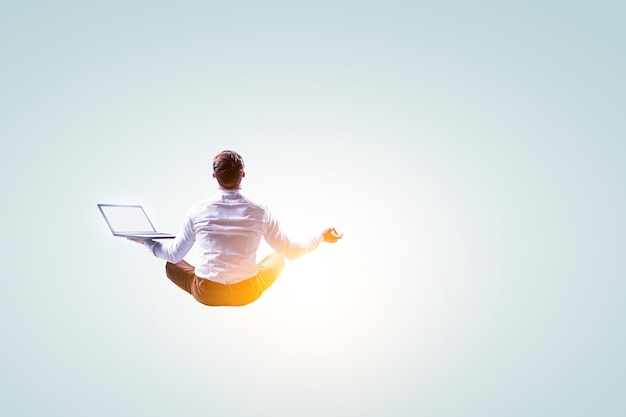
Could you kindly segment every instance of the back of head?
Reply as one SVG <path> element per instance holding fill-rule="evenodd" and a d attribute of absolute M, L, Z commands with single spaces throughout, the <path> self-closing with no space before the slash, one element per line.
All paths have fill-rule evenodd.
<path fill-rule="evenodd" d="M 242 157 L 238 153 L 229 150 L 225 150 L 216 155 L 213 161 L 213 170 L 216 178 L 220 186 L 225 189 L 238 189 L 244 174 L 244 162 Z"/>

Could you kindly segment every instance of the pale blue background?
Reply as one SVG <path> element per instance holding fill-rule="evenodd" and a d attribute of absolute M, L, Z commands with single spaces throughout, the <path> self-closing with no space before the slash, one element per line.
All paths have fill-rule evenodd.
<path fill-rule="evenodd" d="M 69 2 L 4 2 L 0 9 L 0 105 L 2 228 L 0 311 L 0 414 L 9 416 L 340 416 L 625 416 L 625 182 L 626 34 L 623 2 L 594 2 L 244 1 L 227 2 Z M 303 236 L 333 224 L 346 233 L 345 240 L 290 263 L 277 284 L 256 303 L 243 309 L 211 309 L 199 305 L 163 277 L 163 264 L 138 245 L 112 237 L 95 206 L 97 202 L 142 203 L 159 227 L 174 232 L 190 204 L 214 191 L 210 168 L 211 157 L 226 147 L 239 151 L 247 161 L 246 193 L 270 205 L 290 233 Z"/>

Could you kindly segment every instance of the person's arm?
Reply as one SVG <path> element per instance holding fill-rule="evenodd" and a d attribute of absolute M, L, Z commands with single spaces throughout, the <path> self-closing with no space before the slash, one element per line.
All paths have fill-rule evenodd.
<path fill-rule="evenodd" d="M 337 242 L 343 235 L 336 232 L 335 228 L 329 228 L 317 235 L 312 236 L 308 239 L 301 241 L 292 241 L 284 232 L 275 218 L 270 213 L 266 213 L 267 228 L 264 237 L 268 244 L 281 255 L 288 259 L 295 259 L 303 255 L 316 249 L 322 241 L 333 243 Z"/>
<path fill-rule="evenodd" d="M 195 236 L 191 219 L 187 214 L 180 231 L 174 239 L 166 241 L 158 240 L 148 240 L 130 239 L 145 246 L 157 257 L 172 263 L 178 263 L 191 249 L 195 241 Z"/>

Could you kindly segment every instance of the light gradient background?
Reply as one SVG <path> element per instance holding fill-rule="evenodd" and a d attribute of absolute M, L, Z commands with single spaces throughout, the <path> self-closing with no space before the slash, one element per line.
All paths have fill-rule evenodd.
<path fill-rule="evenodd" d="M 625 170 L 626 56 L 623 2 L 533 1 L 524 2 L 318 1 L 147 2 L 11 1 L 0 5 L 0 162 L 2 250 L 0 268 L 0 414 L 14 416 L 340 416 L 625 416 Z M 99 202 L 143 204 L 159 228 L 176 232 L 189 205 L 215 191 L 209 163 L 216 153 L 231 147 L 247 159 L 246 193 L 270 206 L 295 238 L 335 225 L 346 238 L 288 264 L 283 276 L 259 301 L 245 308 L 206 308 L 165 279 L 162 263 L 136 244 L 112 237 L 95 205 Z"/>

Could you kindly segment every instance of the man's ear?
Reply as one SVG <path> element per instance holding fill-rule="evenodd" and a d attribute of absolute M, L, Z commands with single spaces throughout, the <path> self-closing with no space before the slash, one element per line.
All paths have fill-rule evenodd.
<path fill-rule="evenodd" d="M 246 171 L 242 172 L 242 178 L 245 177 L 245 172 Z"/>
<path fill-rule="evenodd" d="M 213 178 L 216 178 L 216 174 L 214 172 L 212 175 Z"/>

